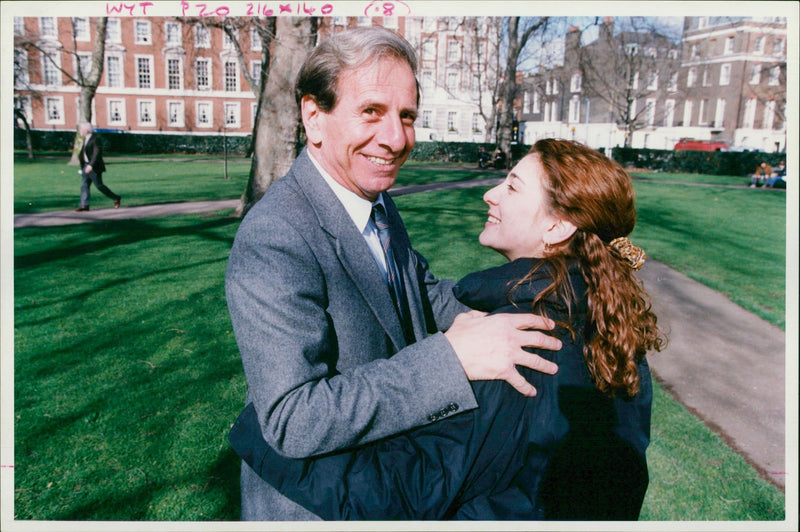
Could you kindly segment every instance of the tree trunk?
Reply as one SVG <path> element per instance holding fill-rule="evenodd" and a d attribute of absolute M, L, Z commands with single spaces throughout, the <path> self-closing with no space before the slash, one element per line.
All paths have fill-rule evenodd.
<path fill-rule="evenodd" d="M 34 159 L 34 154 L 32 144 L 32 139 L 30 130 L 30 126 L 24 113 L 21 109 L 16 109 L 15 107 L 14 112 L 15 118 L 22 122 L 24 127 L 26 136 L 27 159 Z"/>
<path fill-rule="evenodd" d="M 104 52 L 106 36 L 107 17 L 99 17 L 96 22 L 95 27 L 96 37 L 91 62 L 91 69 L 89 73 L 79 72 L 77 78 L 80 86 L 79 109 L 79 122 L 91 122 L 92 112 L 92 102 L 101 79 L 104 66 Z M 71 157 L 67 165 L 78 165 L 78 157 L 84 138 L 77 131 Z"/>
<path fill-rule="evenodd" d="M 266 80 L 262 85 L 259 98 L 257 122 L 254 132 L 252 164 L 247 187 L 241 198 L 241 202 L 236 211 L 237 216 L 244 216 L 263 195 L 273 181 L 283 176 L 289 169 L 297 154 L 298 136 L 301 129 L 300 116 L 294 96 L 294 82 L 301 66 L 313 44 L 316 33 L 316 19 L 304 17 L 279 17 L 276 22 L 276 35 Z"/>

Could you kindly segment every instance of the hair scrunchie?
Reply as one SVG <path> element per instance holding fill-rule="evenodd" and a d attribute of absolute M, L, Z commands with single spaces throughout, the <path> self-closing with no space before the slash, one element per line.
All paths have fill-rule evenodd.
<path fill-rule="evenodd" d="M 626 261 L 633 270 L 639 270 L 645 262 L 646 255 L 644 250 L 635 245 L 626 237 L 621 237 L 613 240 L 607 245 L 621 258 Z"/>

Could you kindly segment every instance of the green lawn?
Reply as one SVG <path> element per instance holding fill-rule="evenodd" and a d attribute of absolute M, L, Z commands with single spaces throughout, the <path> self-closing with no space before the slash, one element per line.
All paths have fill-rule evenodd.
<path fill-rule="evenodd" d="M 226 432 L 244 402 L 245 384 L 224 300 L 224 270 L 238 220 L 225 213 L 15 230 L 15 517 L 22 520 L 236 520 L 239 510 L 238 461 L 225 441 Z M 785 195 L 767 191 L 715 189 L 637 182 L 640 219 L 634 238 L 654 257 L 690 274 L 693 269 L 767 310 L 781 324 L 785 291 L 782 234 L 762 242 L 760 231 L 785 224 Z M 783 520 L 785 494 L 764 480 L 736 453 L 660 388 L 656 386 L 652 444 L 648 453 L 652 479 L 641 518 L 648 520 Z M 501 258 L 476 242 L 487 211 L 480 199 L 484 188 L 414 194 L 396 198 L 414 242 L 439 276 L 455 278 L 473 270 L 501 263 Z M 176 186 L 190 177 L 218 197 L 237 197 L 242 191 L 215 177 L 202 175 L 197 166 L 193 177 L 158 174 L 172 201 L 194 195 Z M 780 278 L 768 293 L 747 287 L 748 272 L 751 279 Z M 180 171 L 182 164 L 152 166 L 152 172 Z M 139 175 L 145 162 L 127 164 Z M 38 174 L 35 163 L 27 165 L 30 174 Z M 757 212 L 763 226 L 750 219 Z M 436 167 L 436 179 L 447 169 Z M 30 194 L 18 184 L 16 193 Z"/>

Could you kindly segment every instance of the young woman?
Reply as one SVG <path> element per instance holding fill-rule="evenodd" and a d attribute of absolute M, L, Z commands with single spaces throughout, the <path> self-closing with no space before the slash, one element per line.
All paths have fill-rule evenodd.
<path fill-rule="evenodd" d="M 501 184 L 485 193 L 489 216 L 478 241 L 507 257 L 508 264 L 468 275 L 455 288 L 458 299 L 477 310 L 487 312 L 534 312 L 554 318 L 564 348 L 554 353 L 540 352 L 560 366 L 556 376 L 520 369 L 539 392 L 535 398 L 526 398 L 500 380 L 472 383 L 480 407 L 388 439 L 340 453 L 301 460 L 283 458 L 265 444 L 252 407 L 244 412 L 228 436 L 233 446 L 258 474 L 285 495 L 325 519 L 538 519 L 637 520 L 648 482 L 645 452 L 650 438 L 651 377 L 645 354 L 662 348 L 664 341 L 644 290 L 634 274 L 644 262 L 644 253 L 627 239 L 635 224 L 634 197 L 629 175 L 617 164 L 596 151 L 575 142 L 547 139 L 538 141 Z"/>

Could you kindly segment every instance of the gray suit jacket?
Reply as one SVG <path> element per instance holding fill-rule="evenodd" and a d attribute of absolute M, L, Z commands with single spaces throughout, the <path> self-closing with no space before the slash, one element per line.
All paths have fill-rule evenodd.
<path fill-rule="evenodd" d="M 385 197 L 397 262 L 404 279 L 416 342 L 407 346 L 388 288 L 362 236 L 337 198 L 303 150 L 286 176 L 276 181 L 243 220 L 233 244 L 226 277 L 227 300 L 248 386 L 247 401 L 254 403 L 265 440 L 280 453 L 292 457 L 306 457 L 369 442 L 477 406 L 471 387 L 452 348 L 441 332 L 450 326 L 456 314 L 467 309 L 454 299 L 451 282 L 434 279 L 424 258 L 411 248 L 406 230 L 392 200 Z M 315 519 L 314 515 L 285 498 L 259 478 L 245 465 L 242 470 L 242 519 Z"/>

